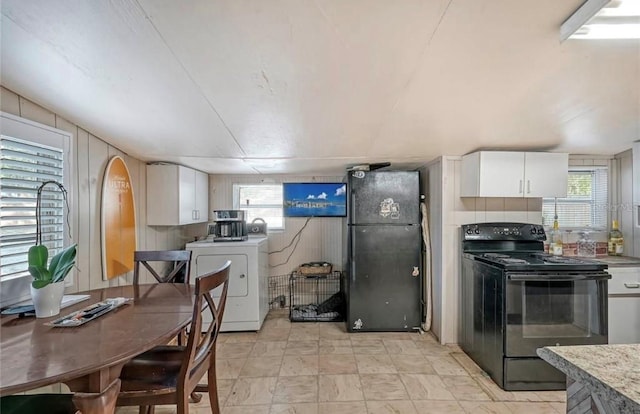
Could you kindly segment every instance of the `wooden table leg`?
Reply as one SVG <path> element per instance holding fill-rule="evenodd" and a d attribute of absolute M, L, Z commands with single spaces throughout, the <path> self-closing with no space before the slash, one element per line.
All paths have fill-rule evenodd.
<path fill-rule="evenodd" d="M 74 393 L 73 401 L 77 408 L 84 414 L 113 414 L 115 411 L 116 402 L 120 390 L 121 382 L 119 378 L 123 364 L 106 367 L 97 372 L 92 373 L 83 377 L 78 378 L 65 382 Z"/>
<path fill-rule="evenodd" d="M 119 378 L 117 378 L 101 393 L 90 393 L 76 392 L 73 397 L 73 401 L 76 407 L 84 414 L 91 414 L 114 413 L 118 394 L 120 389 L 121 382 Z"/>

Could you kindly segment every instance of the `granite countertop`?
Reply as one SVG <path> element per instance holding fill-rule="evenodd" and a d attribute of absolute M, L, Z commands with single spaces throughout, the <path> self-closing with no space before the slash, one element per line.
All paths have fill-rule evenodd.
<path fill-rule="evenodd" d="M 604 397 L 626 412 L 640 412 L 640 344 L 621 344 L 619 345 L 598 345 L 547 347 L 538 349 L 537 352 L 540 357 L 564 373 L 569 377 L 581 382 L 587 386 L 594 392 Z"/>

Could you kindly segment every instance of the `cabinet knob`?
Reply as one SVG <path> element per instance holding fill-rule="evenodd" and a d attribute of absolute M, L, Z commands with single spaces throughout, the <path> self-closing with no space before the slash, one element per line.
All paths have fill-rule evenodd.
<path fill-rule="evenodd" d="M 240 274 L 239 276 L 241 279 L 246 277 L 246 275 L 244 274 Z"/>

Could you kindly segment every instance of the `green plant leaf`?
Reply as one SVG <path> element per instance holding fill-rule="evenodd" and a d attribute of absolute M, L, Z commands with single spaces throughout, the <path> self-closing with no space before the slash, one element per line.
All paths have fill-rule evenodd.
<path fill-rule="evenodd" d="M 45 267 L 41 266 L 29 266 L 28 269 L 29 272 L 35 280 L 46 280 L 50 281 L 51 279 L 51 275 L 50 273 Z"/>
<path fill-rule="evenodd" d="M 57 281 L 63 280 L 68 273 L 75 262 L 76 252 L 76 248 L 77 244 L 73 244 L 60 252 L 53 257 L 50 265 L 49 270 L 55 283 Z"/>
<path fill-rule="evenodd" d="M 55 283 L 64 280 L 64 279 L 69 272 L 73 267 L 75 263 L 69 263 L 65 266 L 60 266 L 56 269 L 56 273 L 52 275 L 52 283 Z"/>
<path fill-rule="evenodd" d="M 29 266 L 38 266 L 46 268 L 48 259 L 48 248 L 44 245 L 35 245 L 31 246 L 28 252 L 28 262 Z"/>
<path fill-rule="evenodd" d="M 35 280 L 32 282 L 32 286 L 37 289 L 40 289 L 46 286 L 51 283 L 50 280 Z"/>

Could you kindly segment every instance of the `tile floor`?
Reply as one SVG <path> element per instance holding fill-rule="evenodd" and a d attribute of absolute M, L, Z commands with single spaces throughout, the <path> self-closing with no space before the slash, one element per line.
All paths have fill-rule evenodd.
<path fill-rule="evenodd" d="M 350 334 L 346 332 L 343 323 L 290 323 L 288 313 L 271 310 L 260 332 L 224 333 L 220 336 L 217 351 L 217 359 L 219 396 L 223 414 L 345 414 L 485 413 L 534 413 L 547 414 L 566 413 L 565 392 L 505 392 L 498 387 L 456 346 L 440 346 L 430 334 L 406 333 L 368 333 Z M 190 406 L 190 413 L 201 414 L 210 412 L 206 393 L 201 402 Z M 175 407 L 159 406 L 156 410 L 157 414 L 174 413 Z M 137 412 L 137 408 L 127 407 L 116 410 L 118 414 Z"/>

